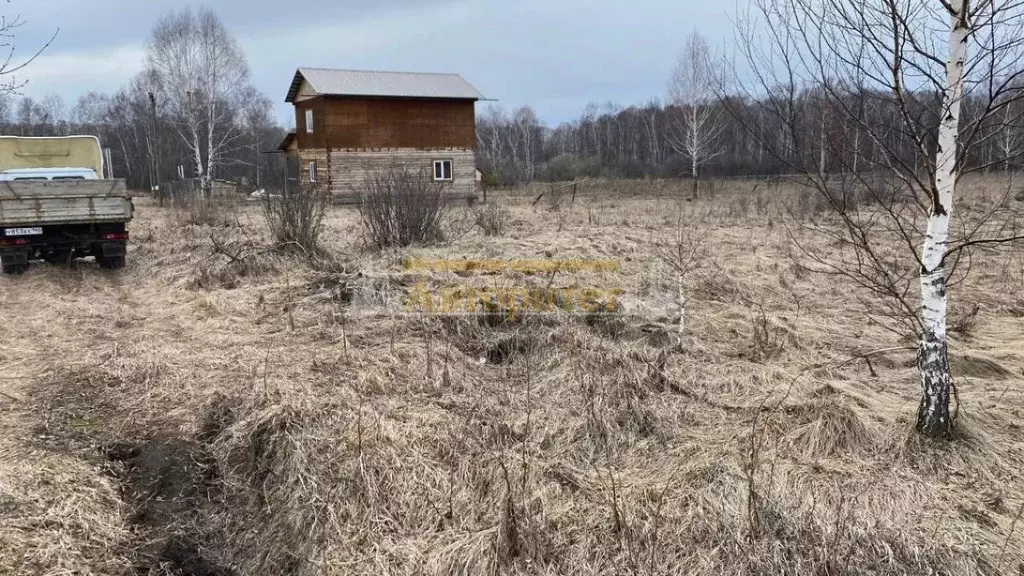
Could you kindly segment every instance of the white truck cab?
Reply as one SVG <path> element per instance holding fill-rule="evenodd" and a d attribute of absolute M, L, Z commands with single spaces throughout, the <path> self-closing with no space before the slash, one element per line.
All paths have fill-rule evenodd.
<path fill-rule="evenodd" d="M 18 168 L 0 171 L 0 181 L 45 181 L 58 180 L 95 180 L 99 177 L 93 169 L 85 168 Z"/>

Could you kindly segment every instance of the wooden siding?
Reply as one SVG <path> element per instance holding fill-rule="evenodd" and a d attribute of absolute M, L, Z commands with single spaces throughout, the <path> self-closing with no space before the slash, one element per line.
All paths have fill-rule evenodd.
<path fill-rule="evenodd" d="M 472 149 L 458 149 L 429 151 L 410 149 L 394 149 L 381 151 L 335 151 L 330 154 L 330 164 L 331 168 L 330 187 L 332 195 L 339 197 L 351 197 L 363 192 L 367 178 L 375 171 L 398 167 L 422 172 L 425 178 L 432 178 L 434 160 L 452 160 L 453 181 L 449 183 L 451 193 L 460 196 L 469 196 L 475 193 L 475 176 L 476 172 L 475 155 Z"/>
<path fill-rule="evenodd" d="M 388 99 L 380 98 L 339 98 L 318 97 L 295 103 L 298 145 L 300 149 L 319 148 L 335 150 L 401 148 L 424 149 L 474 149 L 476 143 L 474 102 L 461 100 Z M 305 112 L 310 109 L 314 112 L 314 133 L 308 133 L 305 124 Z"/>
<path fill-rule="evenodd" d="M 315 161 L 317 165 L 317 186 L 329 186 L 331 173 L 330 159 L 330 155 L 326 149 L 318 148 L 320 149 L 307 149 L 298 151 L 299 163 L 299 181 L 303 186 L 307 186 L 311 184 L 309 177 L 309 163 Z"/>

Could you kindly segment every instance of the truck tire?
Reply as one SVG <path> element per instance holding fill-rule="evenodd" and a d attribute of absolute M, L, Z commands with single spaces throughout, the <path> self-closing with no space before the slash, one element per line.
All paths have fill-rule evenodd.
<path fill-rule="evenodd" d="M 7 275 L 20 275 L 24 273 L 28 268 L 28 264 L 15 264 L 11 265 L 3 265 L 3 273 Z"/>

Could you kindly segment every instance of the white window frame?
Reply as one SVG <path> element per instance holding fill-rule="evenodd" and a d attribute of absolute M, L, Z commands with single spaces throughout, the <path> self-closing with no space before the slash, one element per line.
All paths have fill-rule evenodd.
<path fill-rule="evenodd" d="M 317 163 L 315 160 L 308 163 L 308 174 L 310 183 L 317 183 Z"/>
<path fill-rule="evenodd" d="M 305 112 L 305 123 L 306 133 L 310 134 L 314 133 L 314 111 L 311 109 L 306 109 Z"/>
<path fill-rule="evenodd" d="M 449 159 L 445 159 L 441 160 L 433 160 L 433 171 L 432 173 L 434 181 L 452 182 L 454 180 L 453 169 L 453 160 Z M 441 167 L 440 173 L 442 177 L 438 177 L 438 167 Z M 447 173 L 446 175 L 445 168 L 447 165 Z"/>

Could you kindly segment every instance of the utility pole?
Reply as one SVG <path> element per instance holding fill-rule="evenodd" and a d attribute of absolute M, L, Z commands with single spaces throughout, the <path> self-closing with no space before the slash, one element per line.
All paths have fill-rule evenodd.
<path fill-rule="evenodd" d="M 151 191 L 156 193 L 158 197 L 160 206 L 163 206 L 164 200 L 164 196 L 160 189 L 160 185 L 159 181 L 160 175 L 159 140 L 158 120 L 156 102 L 156 98 L 154 92 L 148 92 L 149 97 L 152 123 L 152 132 L 150 140 L 150 171 Z"/>

